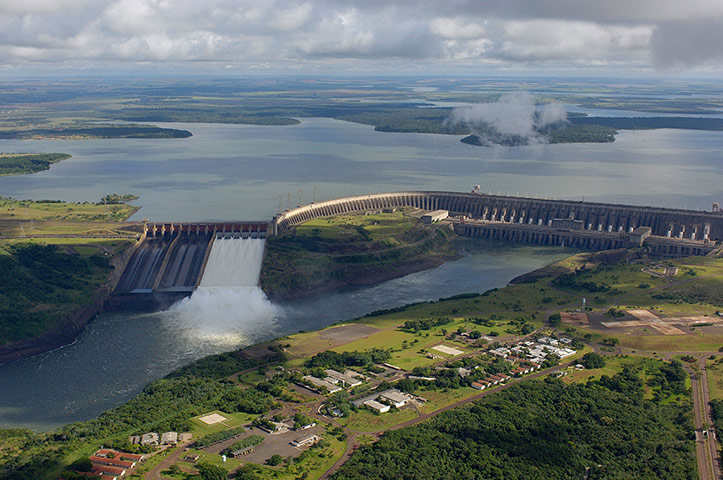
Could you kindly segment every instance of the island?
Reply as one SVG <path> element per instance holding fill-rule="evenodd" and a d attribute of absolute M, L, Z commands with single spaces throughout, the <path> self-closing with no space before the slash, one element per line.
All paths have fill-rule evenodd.
<path fill-rule="evenodd" d="M 50 169 L 50 165 L 69 158 L 72 156 L 64 153 L 2 153 L 0 156 L 0 176 L 34 173 Z"/>

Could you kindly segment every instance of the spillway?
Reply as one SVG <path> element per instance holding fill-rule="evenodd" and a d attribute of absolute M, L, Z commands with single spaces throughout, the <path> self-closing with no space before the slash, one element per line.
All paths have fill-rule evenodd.
<path fill-rule="evenodd" d="M 210 254 L 199 287 L 253 287 L 258 285 L 265 244 L 265 239 L 251 238 L 226 238 L 222 237 L 216 239 L 212 245 Z"/>

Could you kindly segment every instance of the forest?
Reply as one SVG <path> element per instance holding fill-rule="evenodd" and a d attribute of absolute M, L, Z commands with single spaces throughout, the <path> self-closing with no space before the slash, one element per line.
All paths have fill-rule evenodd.
<path fill-rule="evenodd" d="M 51 164 L 64 160 L 72 156 L 64 153 L 44 153 L 42 154 L 0 154 L 0 175 L 11 175 L 33 173 L 49 169 Z"/>
<path fill-rule="evenodd" d="M 106 281 L 110 266 L 107 257 L 98 254 L 87 256 L 65 253 L 59 246 L 24 243 L 0 247 L 0 345 L 37 335 L 67 317 L 69 312 L 91 302 L 93 294 L 100 284 Z M 54 308 L 40 308 L 51 304 Z"/>
<path fill-rule="evenodd" d="M 663 404 L 643 399 L 643 383 L 633 374 L 620 373 L 601 381 L 567 385 L 558 380 L 533 381 L 522 383 L 476 402 L 470 406 L 451 410 L 419 425 L 389 432 L 373 445 L 361 446 L 332 478 L 336 480 L 393 479 L 461 479 L 538 480 L 579 478 L 598 479 L 696 479 L 697 475 L 689 433 L 692 429 L 688 408 L 680 405 Z"/>

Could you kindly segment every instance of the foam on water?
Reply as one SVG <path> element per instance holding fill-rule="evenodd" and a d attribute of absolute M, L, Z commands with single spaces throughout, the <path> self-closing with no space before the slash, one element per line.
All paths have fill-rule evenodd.
<path fill-rule="evenodd" d="M 164 323 L 190 340 L 189 344 L 233 348 L 252 343 L 258 339 L 266 337 L 275 327 L 278 314 L 277 309 L 258 286 L 265 239 L 220 239 L 214 240 L 200 285 L 191 296 L 176 304 L 164 313 Z"/>

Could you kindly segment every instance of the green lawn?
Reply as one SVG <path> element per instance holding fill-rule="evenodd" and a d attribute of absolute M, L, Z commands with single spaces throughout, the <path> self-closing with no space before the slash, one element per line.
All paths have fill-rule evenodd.
<path fill-rule="evenodd" d="M 391 411 L 377 415 L 366 408 L 360 408 L 359 411 L 354 413 L 350 416 L 338 420 L 340 424 L 351 430 L 363 432 L 374 432 L 384 430 L 417 417 L 418 413 L 413 408 L 405 408 L 395 411 Z"/>

